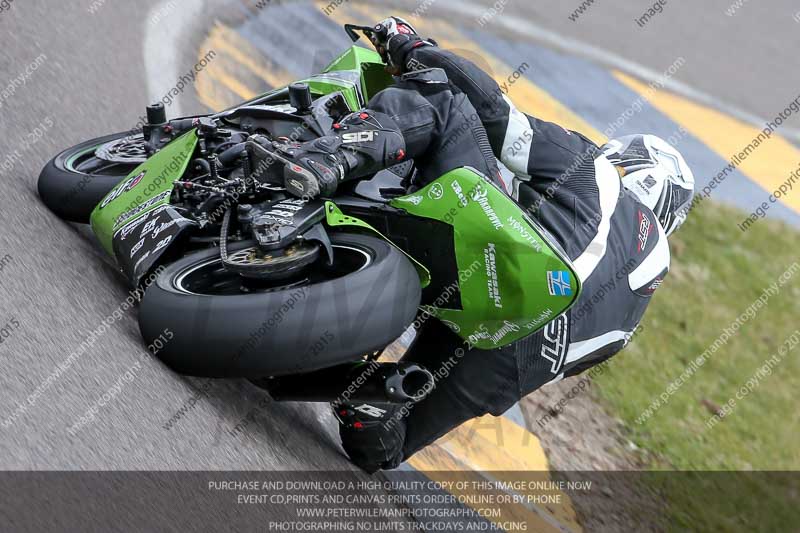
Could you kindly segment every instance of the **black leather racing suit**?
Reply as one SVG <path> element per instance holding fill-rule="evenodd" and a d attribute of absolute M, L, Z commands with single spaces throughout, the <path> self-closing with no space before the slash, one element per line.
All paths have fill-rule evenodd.
<path fill-rule="evenodd" d="M 494 81 L 470 61 L 432 45 L 413 42 L 394 50 L 395 63 L 419 72 L 406 75 L 398 84 L 377 94 L 367 106 L 391 116 L 403 132 L 410 154 L 422 168 L 425 179 L 432 179 L 453 168 L 469 165 L 496 178 L 495 162 L 486 152 L 500 160 L 516 177 L 504 181 L 507 192 L 549 231 L 571 258 L 584 287 L 577 304 L 537 333 L 511 345 L 493 350 L 470 349 L 455 333 L 435 319 L 424 320 L 404 360 L 417 362 L 432 371 L 447 367 L 446 377 L 439 380 L 431 394 L 397 423 L 373 426 L 361 430 L 345 425 L 341 431 L 344 448 L 355 463 L 368 471 L 393 467 L 465 421 L 486 414 L 500 415 L 529 393 L 547 383 L 576 374 L 612 356 L 624 346 L 639 323 L 651 297 L 667 273 L 670 256 L 665 234 L 654 214 L 621 186 L 619 175 L 591 141 L 577 133 L 519 112 Z M 461 358 L 455 355 L 459 349 L 467 351 Z"/>

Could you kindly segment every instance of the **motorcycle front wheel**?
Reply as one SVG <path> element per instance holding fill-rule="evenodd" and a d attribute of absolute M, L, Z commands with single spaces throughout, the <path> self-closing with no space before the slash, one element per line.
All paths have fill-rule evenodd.
<path fill-rule="evenodd" d="M 146 159 L 142 134 L 118 133 L 86 141 L 63 151 L 47 163 L 40 173 L 38 187 L 40 198 L 51 211 L 64 220 L 80 223 L 88 223 L 90 215 L 97 204 L 124 178 Z"/>
<path fill-rule="evenodd" d="M 381 239 L 366 235 L 339 233 L 330 235 L 335 257 L 331 267 L 322 259 L 291 278 L 270 282 L 246 279 L 224 268 L 216 248 L 193 253 L 163 269 L 146 292 L 139 311 L 139 324 L 144 340 L 149 344 L 160 338 L 163 344 L 156 356 L 177 373 L 196 376 L 257 378 L 309 372 L 350 361 L 384 348 L 399 337 L 414 320 L 421 296 L 421 287 L 416 270 L 402 253 Z M 251 241 L 229 246 L 229 254 L 240 252 L 255 244 Z"/>

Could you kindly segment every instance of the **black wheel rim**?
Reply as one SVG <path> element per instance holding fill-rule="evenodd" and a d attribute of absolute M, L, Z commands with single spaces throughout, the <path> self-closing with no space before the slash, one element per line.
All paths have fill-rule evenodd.
<path fill-rule="evenodd" d="M 273 281 L 258 280 L 246 278 L 224 269 L 220 257 L 211 258 L 181 269 L 173 278 L 172 287 L 179 292 L 189 294 L 211 296 L 230 296 L 276 292 L 299 288 L 334 280 L 364 269 L 373 261 L 373 254 L 365 248 L 354 245 L 334 244 L 334 264 L 329 266 L 323 261 L 318 261 L 300 273 L 289 278 Z"/>
<path fill-rule="evenodd" d="M 64 163 L 64 168 L 70 172 L 92 176 L 126 176 L 146 159 L 143 140 L 140 136 L 121 138 L 85 149 L 70 155 Z M 105 157 L 98 157 L 99 152 L 103 153 Z"/>

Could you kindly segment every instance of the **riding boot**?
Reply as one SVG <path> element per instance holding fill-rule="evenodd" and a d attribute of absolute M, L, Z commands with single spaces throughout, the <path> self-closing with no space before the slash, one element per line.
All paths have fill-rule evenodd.
<path fill-rule="evenodd" d="M 359 403 L 347 404 L 333 405 L 334 413 L 340 424 L 340 436 L 344 450 L 355 465 L 368 473 L 373 473 L 381 469 L 394 469 L 402 462 L 406 428 L 404 414 L 399 405 L 379 403 L 373 404 Z"/>
<path fill-rule="evenodd" d="M 289 162 L 284 167 L 284 185 L 289 193 L 298 197 L 314 198 L 318 196 L 329 197 L 335 192 L 339 183 L 346 180 L 362 178 L 399 163 L 406 158 L 405 143 L 402 133 L 393 119 L 382 113 L 365 110 L 347 116 L 340 123 L 334 123 L 331 134 L 303 143 L 273 143 L 274 148 Z"/>

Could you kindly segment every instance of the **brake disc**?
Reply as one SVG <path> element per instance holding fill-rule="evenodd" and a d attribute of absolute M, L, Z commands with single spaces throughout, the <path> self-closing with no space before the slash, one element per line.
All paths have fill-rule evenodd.
<path fill-rule="evenodd" d="M 102 145 L 95 150 L 95 156 L 100 159 L 114 163 L 129 164 L 140 164 L 146 161 L 147 157 L 144 141 L 142 134 L 129 136 L 111 141 Z"/>
<path fill-rule="evenodd" d="M 281 279 L 295 274 L 318 259 L 320 252 L 320 247 L 316 242 L 299 241 L 283 249 L 265 252 L 256 247 L 247 248 L 229 254 L 222 260 L 226 269 L 247 278 L 264 279 Z"/>

